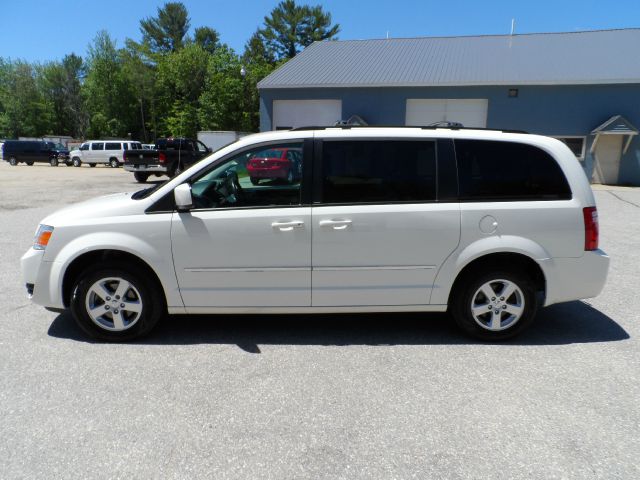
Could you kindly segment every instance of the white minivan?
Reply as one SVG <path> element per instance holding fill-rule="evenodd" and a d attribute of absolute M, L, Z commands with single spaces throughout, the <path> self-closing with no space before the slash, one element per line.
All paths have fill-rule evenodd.
<path fill-rule="evenodd" d="M 448 311 L 465 332 L 483 340 L 502 340 L 516 335 L 533 322 L 538 307 L 596 296 L 605 284 L 610 258 L 598 248 L 598 219 L 593 193 L 582 169 L 572 152 L 560 141 L 547 137 L 498 131 L 434 128 L 362 128 L 295 129 L 251 135 L 218 151 L 167 182 L 133 193 L 114 194 L 71 206 L 45 218 L 37 230 L 33 247 L 21 258 L 24 281 L 32 301 L 56 312 L 69 308 L 80 327 L 90 336 L 109 341 L 129 340 L 148 333 L 165 314 L 291 313 Z M 248 168 L 289 169 L 282 151 L 302 151 L 300 175 L 291 181 L 275 178 L 255 184 L 250 181 Z"/>
<path fill-rule="evenodd" d="M 70 156 L 72 166 L 79 167 L 84 163 L 94 167 L 98 164 L 104 164 L 116 168 L 124 163 L 123 156 L 125 150 L 140 150 L 143 148 L 141 143 L 136 141 L 122 140 L 91 140 L 82 143 L 78 148 L 71 151 Z"/>

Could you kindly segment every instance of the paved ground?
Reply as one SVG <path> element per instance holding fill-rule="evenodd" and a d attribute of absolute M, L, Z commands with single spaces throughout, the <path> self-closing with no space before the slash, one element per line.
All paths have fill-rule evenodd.
<path fill-rule="evenodd" d="M 92 195 L 138 188 L 129 173 L 106 168 L 12 167 L 0 161 L 0 470 L 0 478 L 117 478 L 316 479 L 323 478 L 632 479 L 640 478 L 640 276 L 640 189 L 597 190 L 602 247 L 612 255 L 612 266 L 606 290 L 596 299 L 548 308 L 541 313 L 535 326 L 516 341 L 502 345 L 484 345 L 461 337 L 444 315 L 401 315 L 171 318 L 150 339 L 138 344 L 111 345 L 88 343 L 67 314 L 57 315 L 29 303 L 21 285 L 18 259 L 30 245 L 37 222 L 48 213 L 64 205 Z"/>

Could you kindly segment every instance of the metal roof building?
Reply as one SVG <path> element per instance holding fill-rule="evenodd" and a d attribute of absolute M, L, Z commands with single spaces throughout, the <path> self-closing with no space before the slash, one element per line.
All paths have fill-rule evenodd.
<path fill-rule="evenodd" d="M 603 134 L 594 130 L 618 114 L 633 130 L 640 122 L 640 28 L 584 32 L 338 41 L 316 42 L 259 83 L 261 99 L 261 130 L 314 125 L 330 125 L 357 115 L 370 124 L 399 125 L 424 125 L 440 121 L 456 121 L 472 127 L 517 129 L 559 137 L 573 149 L 589 176 L 596 182 L 640 184 L 640 145 L 636 134 Z"/>
<path fill-rule="evenodd" d="M 429 37 L 419 38 L 316 42 L 260 83 L 259 88 L 386 87 L 495 85 L 564 85 L 637 83 L 640 78 L 640 29 L 563 33 L 477 36 L 471 37 Z M 593 63 L 597 58 L 597 71 Z"/>

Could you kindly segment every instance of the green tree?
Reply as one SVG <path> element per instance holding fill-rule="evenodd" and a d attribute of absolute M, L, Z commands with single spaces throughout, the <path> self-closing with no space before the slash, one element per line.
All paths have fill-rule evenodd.
<path fill-rule="evenodd" d="M 20 136 L 37 137 L 49 133 L 49 124 L 50 116 L 45 99 L 38 84 L 38 76 L 35 66 L 23 61 L 4 63 L 3 74 L 2 101 L 3 105 L 2 122 L 3 136 L 13 138 Z"/>
<path fill-rule="evenodd" d="M 270 15 L 264 18 L 264 28 L 258 30 L 259 34 L 267 47 L 278 60 L 292 58 L 301 50 L 315 41 L 334 39 L 340 30 L 339 24 L 331 25 L 331 14 L 323 10 L 321 6 L 312 7 L 305 5 L 297 5 L 295 0 L 283 0 L 271 11 Z"/>
<path fill-rule="evenodd" d="M 135 123 L 136 102 L 131 87 L 124 72 L 122 57 L 114 42 L 106 31 L 100 31 L 88 49 L 87 74 L 83 88 L 90 116 L 90 122 L 89 135 L 94 136 L 124 137 L 130 133 Z"/>
<path fill-rule="evenodd" d="M 194 34 L 194 42 L 210 53 L 212 53 L 220 46 L 219 35 L 215 29 L 206 26 L 196 28 Z"/>
<path fill-rule="evenodd" d="M 177 136 L 195 136 L 199 126 L 197 111 L 200 97 L 204 90 L 207 79 L 208 66 L 211 54 L 194 42 L 177 51 L 163 56 L 158 61 L 157 81 L 156 85 L 158 89 L 159 101 L 170 109 L 163 116 L 164 125 L 159 128 L 166 134 Z"/>
<path fill-rule="evenodd" d="M 190 25 L 190 21 L 187 10 L 183 3 L 179 2 L 166 2 L 163 7 L 157 9 L 157 16 L 144 19 L 140 21 L 140 30 L 143 36 L 143 43 L 147 44 L 152 52 L 174 52 L 182 48 L 186 42 L 186 38 Z"/>

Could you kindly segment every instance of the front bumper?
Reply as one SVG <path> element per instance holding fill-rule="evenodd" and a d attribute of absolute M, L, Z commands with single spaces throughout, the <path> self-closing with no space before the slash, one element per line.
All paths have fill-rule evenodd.
<path fill-rule="evenodd" d="M 593 251 L 586 251 L 582 257 L 576 258 L 556 258 L 539 261 L 545 275 L 547 284 L 545 306 L 563 302 L 571 301 L 595 297 L 600 294 L 606 282 L 610 261 L 609 256 L 603 251 L 598 249 Z"/>
<path fill-rule="evenodd" d="M 58 275 L 60 265 L 54 262 L 50 262 L 43 260 L 44 254 L 44 250 L 37 250 L 30 248 L 21 259 L 21 266 L 23 285 L 26 286 L 28 297 L 35 303 L 42 306 L 59 309 L 64 308 L 60 286 L 58 281 L 59 277 Z"/>

